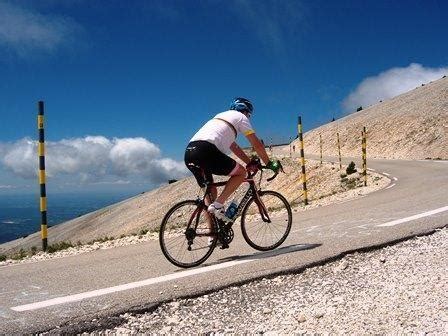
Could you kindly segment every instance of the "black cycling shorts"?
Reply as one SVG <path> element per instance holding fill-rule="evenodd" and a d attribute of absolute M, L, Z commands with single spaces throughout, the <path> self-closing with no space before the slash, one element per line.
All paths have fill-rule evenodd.
<path fill-rule="evenodd" d="M 198 182 L 199 186 L 204 187 L 206 182 L 213 182 L 213 178 L 212 174 L 219 175 L 229 175 L 236 166 L 237 164 L 235 160 L 221 152 L 215 145 L 205 141 L 191 141 L 188 145 L 185 152 L 184 160 L 187 167 L 193 174 Z"/>

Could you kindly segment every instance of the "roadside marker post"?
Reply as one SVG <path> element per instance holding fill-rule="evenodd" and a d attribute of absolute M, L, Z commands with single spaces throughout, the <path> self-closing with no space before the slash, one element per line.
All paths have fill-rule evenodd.
<path fill-rule="evenodd" d="M 362 150 L 363 168 L 364 182 L 364 186 L 367 186 L 367 170 L 366 151 L 366 140 L 367 142 L 366 135 L 366 127 L 363 127 L 362 136 Z"/>
<path fill-rule="evenodd" d="M 340 170 L 342 170 L 342 163 L 341 156 L 340 141 L 339 133 L 337 133 L 337 145 L 338 149 L 339 163 Z"/>
<path fill-rule="evenodd" d="M 304 205 L 308 205 L 307 189 L 306 180 L 305 160 L 304 151 L 303 133 L 302 120 L 300 115 L 298 118 L 298 133 L 300 146 L 301 162 L 302 177 L 303 189 L 304 201 Z"/>
<path fill-rule="evenodd" d="M 39 168 L 40 201 L 41 223 L 41 230 L 42 246 L 43 252 L 47 250 L 47 210 L 46 186 L 45 163 L 45 149 L 44 126 L 44 102 L 39 100 L 38 105 L 38 131 L 39 139 L 38 146 Z"/>

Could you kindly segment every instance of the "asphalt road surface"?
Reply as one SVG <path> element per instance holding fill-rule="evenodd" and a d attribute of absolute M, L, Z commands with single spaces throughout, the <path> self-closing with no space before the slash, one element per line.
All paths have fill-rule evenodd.
<path fill-rule="evenodd" d="M 157 241 L 82 254 L 69 257 L 39 262 L 0 267 L 0 334 L 35 333 L 60 327 L 63 331 L 72 333 L 92 329 L 95 325 L 114 326 L 120 313 L 128 311 L 143 311 L 153 308 L 158 303 L 180 297 L 194 296 L 239 283 L 243 283 L 260 277 L 283 273 L 296 272 L 306 267 L 330 260 L 349 251 L 379 246 L 408 237 L 427 233 L 448 225 L 448 161 L 369 160 L 368 164 L 370 168 L 389 175 L 392 180 L 389 187 L 353 201 L 317 208 L 304 212 L 293 212 L 293 229 L 284 244 L 276 250 L 264 253 L 253 250 L 244 242 L 239 227 L 235 228 L 236 237 L 228 250 L 217 249 L 205 264 L 194 269 L 184 270 L 171 265 L 162 255 Z"/>

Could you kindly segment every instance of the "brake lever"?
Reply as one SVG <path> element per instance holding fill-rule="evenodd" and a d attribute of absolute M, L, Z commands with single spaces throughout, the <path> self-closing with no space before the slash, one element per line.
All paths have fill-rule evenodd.
<path fill-rule="evenodd" d="M 285 173 L 283 166 L 280 161 L 278 161 L 279 163 L 280 169 L 279 170 L 283 173 Z"/>
<path fill-rule="evenodd" d="M 267 179 L 268 183 L 269 182 L 276 178 L 278 174 L 278 170 L 272 177 L 268 178 Z"/>

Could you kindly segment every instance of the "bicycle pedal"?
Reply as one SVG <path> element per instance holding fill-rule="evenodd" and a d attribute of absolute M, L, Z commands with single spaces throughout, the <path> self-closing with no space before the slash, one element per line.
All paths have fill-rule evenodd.
<path fill-rule="evenodd" d="M 224 244 L 219 248 L 221 249 L 225 249 L 229 248 L 229 245 L 228 244 Z"/>

